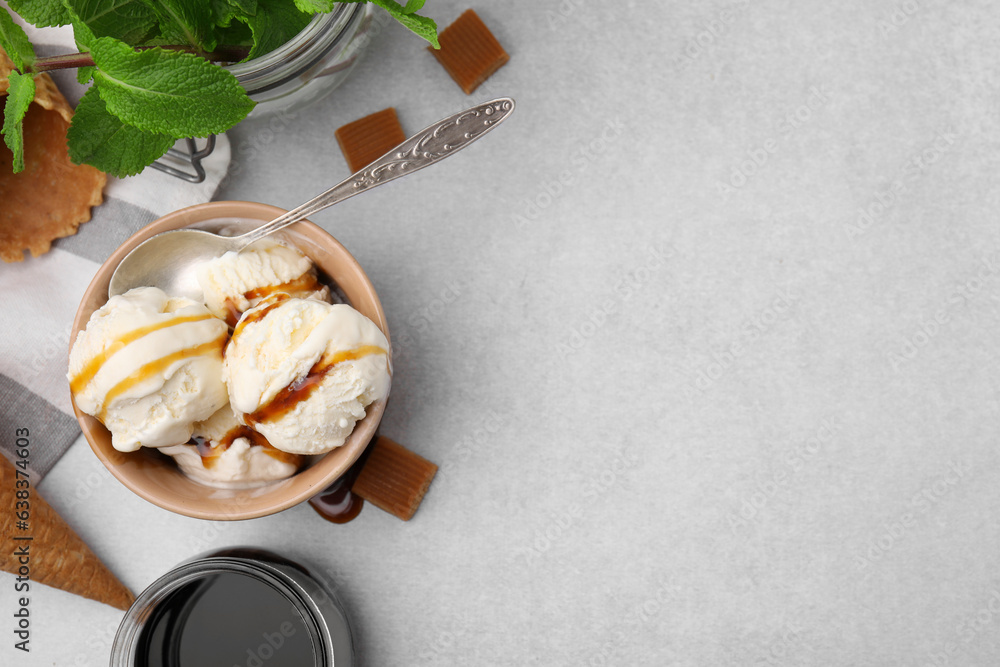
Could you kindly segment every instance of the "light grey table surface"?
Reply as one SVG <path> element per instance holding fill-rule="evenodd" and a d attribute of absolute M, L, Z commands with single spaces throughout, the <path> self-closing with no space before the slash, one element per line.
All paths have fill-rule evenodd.
<path fill-rule="evenodd" d="M 40 489 L 126 584 L 137 592 L 182 560 L 209 549 L 238 544 L 265 547 L 311 563 L 336 587 L 355 624 L 361 665 L 994 665 L 1000 652 L 1000 557 L 997 332 L 1000 325 L 1000 113 L 1000 24 L 992 2 L 911 0 L 896 2 L 529 2 L 472 4 L 511 54 L 511 61 L 471 97 L 462 93 L 415 38 L 392 26 L 379 35 L 350 79 L 330 97 L 280 123 L 243 125 L 230 132 L 238 172 L 216 196 L 292 207 L 348 175 L 333 133 L 343 123 L 393 105 L 407 133 L 490 96 L 512 96 L 519 106 L 507 123 L 466 151 L 434 167 L 314 216 L 359 259 L 380 293 L 396 346 L 394 386 L 382 431 L 442 466 L 416 518 L 406 524 L 369 506 L 350 525 L 330 526 L 305 505 L 251 522 L 213 523 L 176 516 L 138 499 L 108 475 L 80 440 L 44 480 Z M 34 651 L 25 663 L 4 629 L 0 663 L 75 666 L 104 665 L 120 612 L 49 588 L 34 598 Z M 445 27 L 469 4 L 430 0 L 425 10 Z"/>

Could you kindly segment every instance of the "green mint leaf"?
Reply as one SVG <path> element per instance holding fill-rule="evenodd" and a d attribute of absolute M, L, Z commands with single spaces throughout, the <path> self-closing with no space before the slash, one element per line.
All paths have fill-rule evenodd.
<path fill-rule="evenodd" d="M 238 9 L 242 13 L 246 15 L 254 15 L 257 10 L 258 0 L 226 0 L 230 5 Z"/>
<path fill-rule="evenodd" d="M 295 6 L 301 11 L 311 15 L 317 13 L 327 13 L 332 11 L 335 0 L 294 0 Z"/>
<path fill-rule="evenodd" d="M 23 130 L 23 119 L 34 97 L 35 89 L 35 83 L 32 76 L 13 71 L 8 76 L 9 85 L 4 108 L 4 114 L 2 133 L 6 144 L 13 154 L 13 172 L 18 173 L 24 170 Z"/>
<path fill-rule="evenodd" d="M 440 49 L 440 45 L 438 39 L 437 25 L 432 19 L 414 14 L 392 14 L 396 20 L 415 34 L 428 42 L 436 49 Z M 373 0 L 377 3 L 389 0 Z"/>
<path fill-rule="evenodd" d="M 109 111 L 126 123 L 146 131 L 168 134 L 177 138 L 204 136 L 225 131 L 243 119 L 254 105 L 233 75 L 224 69 L 192 54 L 153 48 L 137 52 L 122 42 L 109 38 L 99 38 L 91 44 L 91 53 L 97 67 L 94 80 Z"/>
<path fill-rule="evenodd" d="M 81 51 L 89 51 L 90 45 L 96 38 L 92 30 L 78 18 L 74 17 L 72 24 L 74 35 L 74 40 Z"/>
<path fill-rule="evenodd" d="M 88 84 L 93 77 L 96 71 L 96 68 L 92 66 L 85 66 L 77 68 L 77 81 L 82 85 Z"/>
<path fill-rule="evenodd" d="M 253 43 L 252 33 L 249 27 L 244 23 L 238 20 L 234 20 L 230 26 L 218 29 L 219 41 L 219 45 L 227 45 L 237 47 L 250 47 Z"/>
<path fill-rule="evenodd" d="M 413 13 L 423 6 L 423 0 L 408 0 L 405 7 L 392 0 L 369 0 L 375 5 L 383 9 L 404 26 L 420 37 L 426 40 L 436 49 L 441 48 L 438 41 L 437 24 L 432 20 Z M 366 0 L 341 0 L 345 2 L 362 2 Z"/>
<path fill-rule="evenodd" d="M 255 15 L 257 10 L 257 5 L 256 0 L 212 0 L 212 8 L 215 24 L 220 27 L 227 28 L 231 26 L 234 19 L 240 19 L 245 20 Z M 233 42 L 226 41 L 220 36 L 220 43 L 230 44 Z"/>
<path fill-rule="evenodd" d="M 437 27 L 435 21 L 406 11 L 411 4 L 407 2 L 407 7 L 403 7 L 393 0 L 370 0 L 376 5 L 382 8 L 400 23 L 420 37 L 426 40 L 436 49 L 440 48 L 438 41 Z"/>
<path fill-rule="evenodd" d="M 37 27 L 49 27 L 67 25 L 71 23 L 71 13 L 61 0 L 7 0 L 10 8 L 28 22 Z"/>
<path fill-rule="evenodd" d="M 146 4 L 153 10 L 159 20 L 160 32 L 160 39 L 165 43 L 174 45 L 185 44 L 207 51 L 213 50 L 216 45 L 214 18 L 210 4 L 201 0 L 146 0 Z"/>
<path fill-rule="evenodd" d="M 176 140 L 169 135 L 144 131 L 124 123 L 118 118 L 111 114 L 95 88 L 90 88 L 80 101 L 67 134 L 69 156 L 75 164 L 85 163 L 119 177 L 131 176 L 138 173 L 169 150 Z"/>
<path fill-rule="evenodd" d="M 95 37 L 112 37 L 131 44 L 138 44 L 145 40 L 157 25 L 157 18 L 155 12 L 141 0 L 65 0 L 82 23 L 86 25 Z"/>
<path fill-rule="evenodd" d="M 35 58 L 34 50 L 29 39 L 21 26 L 14 22 L 13 18 L 7 10 L 0 7 L 0 45 L 7 54 L 16 69 L 23 72 L 26 64 L 32 63 Z"/>
<path fill-rule="evenodd" d="M 312 16 L 299 10 L 286 0 L 258 0 L 257 14 L 245 20 L 252 32 L 254 43 L 248 58 L 255 58 L 270 52 L 292 39 L 311 21 Z"/>

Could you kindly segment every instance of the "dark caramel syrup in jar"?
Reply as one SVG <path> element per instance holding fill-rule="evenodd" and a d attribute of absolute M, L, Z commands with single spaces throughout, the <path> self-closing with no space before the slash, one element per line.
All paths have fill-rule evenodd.
<path fill-rule="evenodd" d="M 306 621 L 292 602 L 266 582 L 244 574 L 225 572 L 199 579 L 180 588 L 154 607 L 139 638 L 135 665 L 146 667 L 227 667 L 231 665 L 316 665 L 316 653 Z"/>

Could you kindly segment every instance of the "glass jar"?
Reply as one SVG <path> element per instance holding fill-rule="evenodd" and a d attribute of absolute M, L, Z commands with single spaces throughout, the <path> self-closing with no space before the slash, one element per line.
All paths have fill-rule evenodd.
<path fill-rule="evenodd" d="M 186 561 L 152 583 L 137 598 L 121 622 L 112 647 L 110 667 L 194 667 L 236 664 L 257 667 L 272 664 L 292 664 L 303 667 L 350 667 L 355 663 L 352 633 L 347 617 L 335 594 L 304 566 L 267 551 L 253 548 L 233 548 L 215 552 Z"/>
<path fill-rule="evenodd" d="M 373 10 L 370 3 L 337 3 L 331 12 L 317 14 L 297 36 L 277 49 L 258 58 L 226 67 L 237 79 L 257 105 L 250 113 L 249 119 L 270 116 L 309 104 L 328 94 L 345 80 L 360 58 L 371 36 Z"/>

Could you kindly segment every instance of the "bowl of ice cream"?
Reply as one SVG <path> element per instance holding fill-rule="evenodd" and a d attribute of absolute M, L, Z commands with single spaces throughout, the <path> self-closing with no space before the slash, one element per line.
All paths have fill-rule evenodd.
<path fill-rule="evenodd" d="M 176 513 L 211 520 L 247 519 L 272 514 L 311 498 L 343 475 L 364 451 L 374 435 L 385 408 L 391 377 L 391 349 L 385 316 L 374 287 L 354 257 L 326 231 L 310 222 L 299 222 L 236 257 L 224 257 L 198 273 L 205 297 L 199 301 L 168 295 L 154 288 L 139 288 L 108 300 L 108 284 L 115 267 L 130 250 L 154 234 L 187 226 L 236 235 L 285 212 L 274 206 L 248 202 L 213 202 L 176 211 L 153 222 L 132 236 L 101 266 L 84 295 L 72 327 L 68 378 L 79 424 L 94 453 L 117 479 L 143 499 Z"/>

